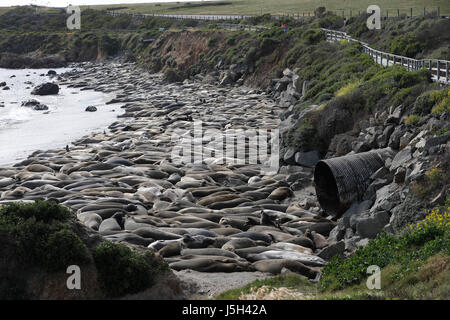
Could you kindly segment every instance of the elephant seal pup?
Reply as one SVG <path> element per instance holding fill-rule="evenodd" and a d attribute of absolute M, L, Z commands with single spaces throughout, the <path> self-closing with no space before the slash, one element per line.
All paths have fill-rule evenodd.
<path fill-rule="evenodd" d="M 240 257 L 248 260 L 248 255 L 252 254 L 256 254 L 271 250 L 275 250 L 274 249 L 270 247 L 261 246 L 257 246 L 255 247 L 251 247 L 239 249 L 236 249 L 234 252 Z"/>
<path fill-rule="evenodd" d="M 326 261 L 321 258 L 317 256 L 312 255 L 293 251 L 270 250 L 261 253 L 248 255 L 247 259 L 251 261 L 256 261 L 274 259 L 286 259 L 298 261 L 306 265 L 311 266 L 322 266 L 326 264 Z"/>
<path fill-rule="evenodd" d="M 159 229 L 151 226 L 147 226 L 145 227 L 141 227 L 133 230 L 132 233 L 140 236 L 144 238 L 152 238 L 156 240 L 174 240 L 182 238 L 182 236 L 180 235 L 162 231 Z"/>
<path fill-rule="evenodd" d="M 180 255 L 181 251 L 184 246 L 182 241 L 178 241 L 174 242 L 161 248 L 158 252 L 159 255 L 165 258 L 168 257 L 170 257 Z"/>
<path fill-rule="evenodd" d="M 94 230 L 98 230 L 100 225 L 102 222 L 102 218 L 97 214 L 93 212 L 84 212 L 82 213 L 78 213 L 77 216 L 78 220 L 88 227 Z"/>
<path fill-rule="evenodd" d="M 206 257 L 192 259 L 179 261 L 178 262 L 170 263 L 169 265 L 171 269 L 176 270 L 190 269 L 195 271 L 204 272 L 230 272 L 249 271 L 251 265 L 248 263 L 241 262 L 232 258 L 222 257 L 223 258 L 220 262 L 217 258 L 213 259 Z"/>
<path fill-rule="evenodd" d="M 153 239 L 145 238 L 139 236 L 134 234 L 128 233 L 119 233 L 117 234 L 105 236 L 106 239 L 112 242 L 127 242 L 132 244 L 144 246 L 148 246 L 155 241 Z"/>
<path fill-rule="evenodd" d="M 286 187 L 280 187 L 272 191 L 268 197 L 268 199 L 274 200 L 278 200 L 280 201 L 285 199 L 294 195 L 292 190 L 290 188 Z"/>
<path fill-rule="evenodd" d="M 122 230 L 119 224 L 115 218 L 109 218 L 102 221 L 98 229 L 99 232 L 101 233 L 111 231 L 120 231 Z"/>
<path fill-rule="evenodd" d="M 285 268 L 293 272 L 298 273 L 310 279 L 315 279 L 318 273 L 318 271 L 303 264 L 299 262 L 294 260 L 284 259 L 272 259 L 270 260 L 265 260 L 257 261 L 252 264 L 253 268 L 261 272 L 265 272 L 275 274 L 280 274 L 284 268 Z"/>
<path fill-rule="evenodd" d="M 242 258 L 236 254 L 230 251 L 217 248 L 202 248 L 200 249 L 182 249 L 181 251 L 181 255 L 184 256 L 192 255 L 209 256 L 220 256 L 227 257 L 239 260 L 243 259 Z"/>
<path fill-rule="evenodd" d="M 247 238 L 256 241 L 262 241 L 268 244 L 268 245 L 272 243 L 274 239 L 269 232 L 269 234 L 268 234 L 256 232 L 240 232 L 242 233 L 235 234 L 230 237 L 233 238 Z"/>
<path fill-rule="evenodd" d="M 282 250 L 292 251 L 301 252 L 299 253 L 313 254 L 313 253 L 312 249 L 308 248 L 295 244 L 284 242 L 278 242 L 270 245 L 269 248 L 274 248 Z"/>
<path fill-rule="evenodd" d="M 163 248 L 174 243 L 183 243 L 182 239 L 177 239 L 179 240 L 159 240 L 155 241 L 148 245 L 148 247 L 156 252 L 161 250 Z"/>
<path fill-rule="evenodd" d="M 257 246 L 259 244 L 257 242 L 248 238 L 234 238 L 225 243 L 222 247 L 222 249 L 227 250 L 234 252 L 236 249 L 240 249 L 244 248 L 253 247 Z M 264 245 L 268 245 L 264 242 L 263 243 Z"/>
<path fill-rule="evenodd" d="M 219 228 L 215 228 L 208 230 L 214 232 L 220 236 L 230 236 L 234 234 L 242 232 L 242 230 L 236 228 L 230 227 L 223 227 Z"/>
<path fill-rule="evenodd" d="M 309 238 L 305 236 L 295 236 L 291 238 L 284 241 L 283 242 L 291 243 L 295 244 L 315 250 L 315 246 L 313 241 Z"/>

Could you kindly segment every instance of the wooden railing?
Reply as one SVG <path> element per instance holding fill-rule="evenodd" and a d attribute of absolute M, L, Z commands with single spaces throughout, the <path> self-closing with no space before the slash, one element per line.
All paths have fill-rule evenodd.
<path fill-rule="evenodd" d="M 364 52 L 370 55 L 375 62 L 384 66 L 400 65 L 404 67 L 409 71 L 413 71 L 426 68 L 429 69 L 432 75 L 432 80 L 444 84 L 449 84 L 449 73 L 450 61 L 434 59 L 425 59 L 419 60 L 403 56 L 392 54 L 371 48 L 367 43 L 354 39 L 346 34 L 345 32 L 321 28 L 325 33 L 326 40 L 332 42 L 343 40 L 353 42 L 357 42 L 361 44 Z"/>

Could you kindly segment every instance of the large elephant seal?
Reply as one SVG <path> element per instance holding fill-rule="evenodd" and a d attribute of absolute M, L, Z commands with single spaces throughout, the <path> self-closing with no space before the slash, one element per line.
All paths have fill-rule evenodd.
<path fill-rule="evenodd" d="M 252 265 L 257 271 L 270 273 L 275 274 L 280 274 L 284 268 L 296 273 L 298 273 L 307 277 L 310 279 L 315 279 L 318 273 L 318 271 L 303 264 L 299 262 L 294 260 L 284 259 L 272 259 L 268 260 L 255 261 Z"/>
<path fill-rule="evenodd" d="M 222 249 L 232 251 L 234 252 L 236 249 L 240 249 L 245 248 L 258 246 L 257 242 L 248 238 L 234 238 L 225 243 L 222 247 Z M 264 245 L 268 245 L 264 242 L 263 243 Z"/>
<path fill-rule="evenodd" d="M 271 250 L 260 253 L 247 255 L 247 259 L 250 261 L 256 261 L 274 259 L 283 259 L 294 260 L 304 264 L 308 266 L 322 266 L 326 264 L 326 261 L 321 258 L 317 256 L 312 255 L 293 251 L 279 250 Z"/>
<path fill-rule="evenodd" d="M 185 249 L 181 250 L 181 255 L 184 256 L 191 255 L 212 256 L 220 256 L 227 257 L 239 260 L 242 258 L 238 256 L 238 255 L 230 251 L 222 249 L 216 248 L 204 248 L 200 249 Z"/>
<path fill-rule="evenodd" d="M 214 257 L 214 258 L 205 256 L 203 257 L 185 260 L 180 261 L 169 264 L 170 268 L 174 270 L 178 270 L 189 269 L 201 272 L 228 272 L 249 271 L 251 265 L 247 262 L 242 262 L 235 259 L 230 258 L 226 257 Z"/>
<path fill-rule="evenodd" d="M 182 241 L 177 241 L 175 242 L 170 244 L 163 247 L 158 251 L 159 255 L 165 258 L 179 255 L 181 251 L 184 246 Z"/>
<path fill-rule="evenodd" d="M 289 250 L 298 252 L 302 253 L 313 254 L 313 250 L 309 248 L 301 246 L 296 244 L 284 242 L 277 242 L 279 243 L 274 243 L 269 246 L 269 248 L 275 248 L 281 250 L 285 250 L 289 251 Z"/>

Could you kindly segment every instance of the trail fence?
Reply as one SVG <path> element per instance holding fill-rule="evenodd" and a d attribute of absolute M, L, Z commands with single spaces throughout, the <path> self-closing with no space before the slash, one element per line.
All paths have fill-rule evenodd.
<path fill-rule="evenodd" d="M 325 33 L 326 40 L 332 42 L 345 40 L 344 41 L 356 42 L 361 44 L 364 52 L 370 55 L 375 62 L 384 66 L 400 65 L 404 67 L 409 71 L 413 71 L 427 68 L 431 71 L 433 81 L 448 85 L 449 83 L 449 71 L 450 61 L 434 59 L 425 59 L 419 60 L 403 56 L 392 54 L 371 48 L 367 43 L 357 40 L 348 35 L 344 32 L 322 28 Z"/>

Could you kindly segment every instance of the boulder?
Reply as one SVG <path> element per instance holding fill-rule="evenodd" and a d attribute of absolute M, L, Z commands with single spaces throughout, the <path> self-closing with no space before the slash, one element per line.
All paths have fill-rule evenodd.
<path fill-rule="evenodd" d="M 59 86 L 57 84 L 51 83 L 44 83 L 35 87 L 31 93 L 31 94 L 36 95 L 49 95 L 58 94 L 59 90 Z"/>
<path fill-rule="evenodd" d="M 97 110 L 98 109 L 94 106 L 89 106 L 84 110 L 87 112 L 96 112 Z"/>
<path fill-rule="evenodd" d="M 318 252 L 317 256 L 323 259 L 328 261 L 329 260 L 336 255 L 342 255 L 345 249 L 345 242 L 342 240 L 340 241 L 332 244 L 324 248 Z"/>
<path fill-rule="evenodd" d="M 392 161 L 390 168 L 390 171 L 394 171 L 395 170 L 399 167 L 402 166 L 412 158 L 411 149 L 412 148 L 408 147 L 398 152 Z"/>
<path fill-rule="evenodd" d="M 0 87 L 2 87 L 6 86 L 6 82 L 0 82 Z"/>
<path fill-rule="evenodd" d="M 320 155 L 318 151 L 314 150 L 315 151 L 303 152 L 297 152 L 295 155 L 295 161 L 298 165 L 306 167 L 314 167 L 320 159 Z"/>
<path fill-rule="evenodd" d="M 368 238 L 371 239 L 375 238 L 378 233 L 383 229 L 383 227 L 389 223 L 390 217 L 388 211 L 379 211 L 367 217 L 358 219 L 358 222 L 356 226 L 356 230 L 358 234 L 364 238 Z"/>

